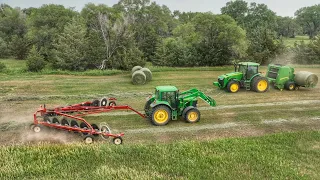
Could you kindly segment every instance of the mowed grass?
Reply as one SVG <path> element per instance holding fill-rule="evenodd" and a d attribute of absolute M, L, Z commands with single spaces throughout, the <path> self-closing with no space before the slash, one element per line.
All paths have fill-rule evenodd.
<path fill-rule="evenodd" d="M 313 131 L 311 132 L 283 133 L 261 137 L 239 138 L 230 138 L 214 141 L 205 141 L 201 142 L 187 141 L 183 141 L 166 144 L 160 144 L 146 145 L 140 144 L 134 145 L 112 146 L 104 144 L 81 146 L 83 145 L 46 145 L 46 144 L 27 146 L 8 146 L 0 148 L 0 154 L 1 158 L 0 165 L 0 179 L 106 179 L 262 179 L 319 179 L 320 159 L 320 131 Z"/>
<path fill-rule="evenodd" d="M 283 38 L 284 45 L 288 47 L 294 47 L 294 44 L 296 43 L 300 44 L 299 43 L 303 41 L 303 42 L 307 44 L 308 42 L 309 44 L 310 40 L 308 36 L 297 36 L 294 38 Z"/>
<path fill-rule="evenodd" d="M 242 89 L 237 93 L 231 94 L 212 85 L 219 75 L 233 71 L 233 66 L 217 67 L 183 68 L 157 67 L 146 64 L 153 71 L 153 80 L 145 85 L 139 86 L 132 85 L 130 71 L 101 72 L 82 72 L 54 71 L 46 70 L 40 73 L 29 73 L 22 70 L 24 66 L 15 60 L 0 60 L 6 62 L 9 70 L 0 74 L 0 130 L 4 133 L 0 138 L 0 143 L 7 145 L 0 148 L 0 179 L 71 179 L 224 179 L 319 179 L 320 141 L 319 129 L 320 85 L 312 89 L 302 88 L 296 91 L 280 91 L 271 87 L 267 93 L 257 93 Z M 124 145 L 118 146 L 99 141 L 91 145 L 82 145 L 81 137 L 74 135 L 77 140 L 62 144 L 50 144 L 50 135 L 55 138 L 56 130 L 43 134 L 49 138 L 48 142 L 44 140 L 38 144 L 34 141 L 21 143 L 20 139 L 28 133 L 24 126 L 32 123 L 34 111 L 43 104 L 50 108 L 88 101 L 105 97 L 116 97 L 118 105 L 123 105 L 127 104 L 142 112 L 147 97 L 154 92 L 154 88 L 159 85 L 175 85 L 182 91 L 192 88 L 197 88 L 217 101 L 217 108 L 211 108 L 199 99 L 199 106 L 201 113 L 201 122 L 193 124 L 185 123 L 182 119 L 170 122 L 166 127 L 155 127 L 149 121 L 129 112 L 115 112 L 85 117 L 90 123 L 108 122 L 113 133 L 124 132 Z M 320 77 L 320 65 L 293 65 L 297 71 L 311 71 Z M 260 70 L 265 73 L 267 68 L 263 65 Z"/>

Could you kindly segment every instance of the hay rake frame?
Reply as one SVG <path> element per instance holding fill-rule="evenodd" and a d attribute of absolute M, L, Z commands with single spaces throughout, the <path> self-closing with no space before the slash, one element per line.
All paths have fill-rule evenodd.
<path fill-rule="evenodd" d="M 77 104 L 65 106 L 66 107 L 59 107 L 51 109 L 47 109 L 45 105 L 40 107 L 34 114 L 33 123 L 30 128 L 35 132 L 41 132 L 41 126 L 69 131 L 70 132 L 77 132 L 83 134 L 85 143 L 89 144 L 94 141 L 95 136 L 99 136 L 105 139 L 112 137 L 114 144 L 122 144 L 124 133 L 116 134 L 112 134 L 110 129 L 107 125 L 103 124 L 99 127 L 95 124 L 91 124 L 82 117 L 85 116 L 95 114 L 104 113 L 116 110 L 129 110 L 134 112 L 145 119 L 145 115 L 139 112 L 128 105 L 124 105 L 116 106 L 116 98 L 104 98 L 100 100 L 89 101 Z M 63 117 L 60 121 L 55 117 Z M 76 125 L 72 125 L 72 121 L 76 121 Z M 61 123 L 64 119 L 65 124 Z M 52 122 L 54 118 L 56 122 Z M 81 122 L 79 127 L 78 122 Z"/>

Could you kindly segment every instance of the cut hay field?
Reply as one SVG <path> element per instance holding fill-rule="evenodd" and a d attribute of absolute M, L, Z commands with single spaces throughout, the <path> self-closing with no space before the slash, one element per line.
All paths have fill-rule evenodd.
<path fill-rule="evenodd" d="M 51 71 L 47 70 L 41 73 L 28 73 L 23 70 L 24 66 L 24 61 L 0 60 L 6 64 L 8 69 L 0 75 L 0 129 L 3 133 L 0 137 L 0 156 L 4 158 L 0 162 L 0 179 L 60 179 L 64 178 L 81 179 L 149 179 L 210 179 L 214 177 L 222 179 L 255 179 L 259 178 L 292 179 L 319 179 L 320 139 L 320 85 L 312 89 L 302 88 L 296 91 L 282 91 L 272 88 L 266 93 L 259 93 L 243 90 L 235 94 L 228 93 L 213 86 L 212 82 L 216 80 L 218 75 L 232 71 L 232 67 L 171 68 L 157 67 L 150 67 L 153 73 L 153 81 L 143 86 L 132 86 L 130 72 L 113 70 L 102 72 L 95 71 L 78 73 Z M 108 142 L 99 141 L 92 145 L 83 145 L 79 135 L 55 130 L 48 130 L 38 135 L 33 134 L 27 127 L 32 121 L 34 111 L 41 105 L 46 104 L 47 107 L 56 107 L 106 97 L 116 97 L 119 105 L 129 105 L 142 112 L 147 96 L 153 93 L 154 88 L 159 85 L 174 85 L 182 91 L 192 88 L 197 88 L 216 100 L 218 107 L 210 107 L 200 100 L 201 122 L 194 124 L 189 124 L 181 120 L 170 122 L 166 127 L 155 127 L 148 121 L 135 114 L 125 111 L 116 111 L 96 116 L 85 117 L 88 121 L 94 123 L 107 122 L 113 132 L 125 132 L 124 145 L 116 146 Z M 320 77 L 320 65 L 309 66 L 293 65 L 297 71 L 310 71 Z M 260 71 L 265 72 L 267 67 L 262 67 Z"/>

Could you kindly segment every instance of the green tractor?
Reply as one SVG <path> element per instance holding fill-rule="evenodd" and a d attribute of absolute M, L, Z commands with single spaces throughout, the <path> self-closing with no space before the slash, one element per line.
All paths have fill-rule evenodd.
<path fill-rule="evenodd" d="M 218 82 L 216 82 L 212 83 L 222 89 L 226 89 L 230 92 L 235 93 L 239 91 L 240 87 L 243 87 L 247 89 L 245 90 L 252 90 L 258 92 L 265 92 L 268 90 L 269 86 L 269 82 L 267 78 L 262 76 L 262 74 L 258 72 L 259 66 L 261 64 L 250 62 L 241 62 L 237 64 L 235 64 L 235 72 L 229 73 L 222 75 L 218 76 Z"/>
<path fill-rule="evenodd" d="M 200 113 L 197 107 L 197 99 L 200 98 L 211 106 L 216 106 L 215 100 L 208 96 L 207 96 L 202 92 L 196 89 L 191 89 L 187 91 L 179 93 L 179 90 L 174 86 L 157 86 L 155 89 L 155 94 L 149 97 L 145 105 L 145 112 L 146 116 L 150 119 L 153 124 L 157 126 L 162 126 L 167 124 L 171 120 L 178 120 L 178 117 L 183 117 L 186 122 L 193 123 L 200 121 Z"/>

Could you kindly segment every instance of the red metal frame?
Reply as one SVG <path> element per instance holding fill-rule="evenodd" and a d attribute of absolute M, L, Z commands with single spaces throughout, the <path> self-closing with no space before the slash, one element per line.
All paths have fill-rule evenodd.
<path fill-rule="evenodd" d="M 52 109 L 46 109 L 46 107 L 44 107 L 40 106 L 40 107 L 34 114 L 34 124 L 36 125 L 40 124 L 44 126 L 71 131 L 85 133 L 87 133 L 91 135 L 100 135 L 112 137 L 120 137 L 124 136 L 124 133 L 116 134 L 114 134 L 106 132 L 96 131 L 85 119 L 80 117 L 92 114 L 95 114 L 107 112 L 115 110 L 130 110 L 134 112 L 143 118 L 146 118 L 146 116 L 131 107 L 127 105 L 117 106 L 91 106 L 92 102 L 83 102 L 85 103 L 76 104 L 64 107 L 60 107 Z M 56 124 L 44 121 L 39 121 L 38 118 L 42 118 L 46 115 L 54 115 L 52 114 L 62 116 L 73 119 L 83 122 L 87 125 L 88 129 L 83 129 L 79 127 L 74 127 L 58 124 Z M 114 98 L 107 99 L 112 101 L 117 100 Z M 73 113 L 73 115 L 67 114 L 69 113 Z"/>

